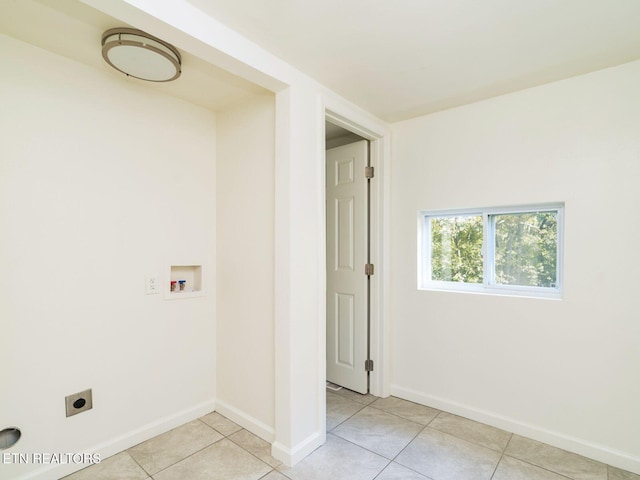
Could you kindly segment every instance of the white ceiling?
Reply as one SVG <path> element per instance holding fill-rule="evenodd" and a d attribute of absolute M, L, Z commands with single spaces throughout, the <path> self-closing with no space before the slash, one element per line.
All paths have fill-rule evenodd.
<path fill-rule="evenodd" d="M 76 0 L 0 0 L 0 32 L 36 46 L 104 71 L 106 75 L 111 75 L 122 80 L 160 91 L 214 111 L 218 111 L 257 94 L 265 94 L 266 90 L 182 51 L 182 75 L 176 81 L 165 83 L 147 82 L 126 76 L 107 65 L 101 55 L 101 38 L 104 31 L 110 28 L 129 26 L 122 22 L 106 15 Z"/>
<path fill-rule="evenodd" d="M 397 121 L 612 66 L 640 59 L 640 0 L 261 0 L 188 0 L 194 5 L 367 110 L 388 121 Z"/>
<path fill-rule="evenodd" d="M 365 109 L 388 121 L 397 121 L 627 62 L 640 59 L 640 0 L 307 0 L 187 0 L 196 6 Z M 124 24 L 75 0 L 0 0 L 0 32 L 100 69 L 111 75 L 124 76 L 106 65 L 100 54 L 100 38 L 104 30 Z M 216 111 L 256 94 L 264 94 L 265 90 L 183 51 L 183 74 L 176 82 L 157 84 L 124 77 L 126 81 L 142 84 Z"/>

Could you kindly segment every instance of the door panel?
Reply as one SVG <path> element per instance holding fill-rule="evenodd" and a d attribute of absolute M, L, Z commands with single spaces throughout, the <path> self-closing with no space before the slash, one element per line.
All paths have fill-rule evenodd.
<path fill-rule="evenodd" d="M 348 198 L 335 198 L 336 217 L 334 229 L 335 229 L 336 255 L 335 270 L 355 271 L 354 260 L 354 206 L 355 200 L 352 196 Z"/>
<path fill-rule="evenodd" d="M 367 226 L 366 181 L 364 170 L 367 163 L 368 146 L 366 140 L 327 150 L 326 155 L 327 269 L 327 380 L 331 382 L 361 393 L 367 393 L 367 375 L 364 362 L 367 358 L 367 279 L 363 271 L 367 258 Z"/>
<path fill-rule="evenodd" d="M 354 296 L 338 293 L 336 295 L 336 309 L 335 316 L 337 336 L 337 351 L 338 355 L 336 359 L 336 363 L 349 368 L 354 368 Z"/>

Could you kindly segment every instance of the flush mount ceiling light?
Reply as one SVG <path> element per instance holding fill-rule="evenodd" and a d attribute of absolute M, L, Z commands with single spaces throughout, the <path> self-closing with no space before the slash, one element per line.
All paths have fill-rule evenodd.
<path fill-rule="evenodd" d="M 156 82 L 165 82 L 177 79 L 181 74 L 181 56 L 177 49 L 169 44 L 140 30 L 129 28 L 116 28 L 105 31 L 102 37 L 102 55 L 106 62 L 114 68 L 125 74 L 139 79 Z"/>

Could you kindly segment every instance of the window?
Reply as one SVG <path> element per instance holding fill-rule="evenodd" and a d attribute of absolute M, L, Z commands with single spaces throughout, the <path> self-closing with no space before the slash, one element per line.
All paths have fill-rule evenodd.
<path fill-rule="evenodd" d="M 427 212 L 420 212 L 419 221 L 419 287 L 424 289 L 473 291 L 478 292 L 550 297 L 559 297 L 561 292 L 561 257 L 563 206 L 559 204 L 517 207 Z"/>

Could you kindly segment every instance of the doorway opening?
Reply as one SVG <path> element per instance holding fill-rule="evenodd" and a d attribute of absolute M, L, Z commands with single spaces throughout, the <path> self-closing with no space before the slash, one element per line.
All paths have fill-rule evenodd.
<path fill-rule="evenodd" d="M 327 120 L 325 127 L 325 149 L 326 247 L 326 362 L 327 388 L 335 390 L 342 387 L 366 395 L 370 390 L 370 373 L 374 366 L 371 357 L 371 277 L 374 272 L 371 253 L 371 182 L 374 176 L 371 161 L 369 140 Z"/>

